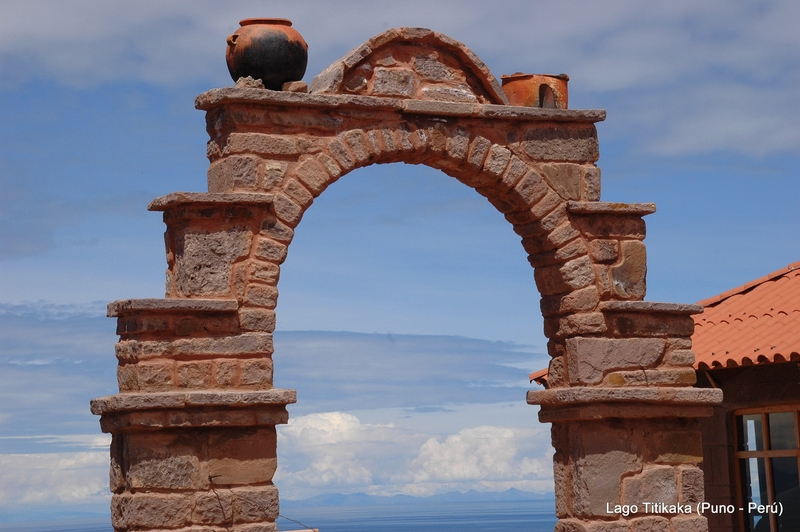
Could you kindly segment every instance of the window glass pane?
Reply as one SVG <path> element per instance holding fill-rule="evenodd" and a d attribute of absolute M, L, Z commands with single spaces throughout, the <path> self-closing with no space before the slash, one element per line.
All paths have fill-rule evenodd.
<path fill-rule="evenodd" d="M 777 503 L 782 502 L 784 513 L 778 517 L 779 531 L 794 532 L 800 530 L 800 487 L 800 479 L 798 475 L 798 464 L 797 457 L 772 458 L 773 485 Z"/>
<path fill-rule="evenodd" d="M 763 443 L 762 420 L 761 414 L 752 414 L 748 415 L 738 416 L 739 451 L 755 451 L 764 449 Z"/>
<path fill-rule="evenodd" d="M 796 449 L 795 423 L 794 412 L 781 412 L 779 413 L 771 413 L 768 415 L 770 439 L 770 449 Z"/>
<path fill-rule="evenodd" d="M 767 505 L 768 501 L 765 462 L 763 458 L 740 459 L 741 480 L 743 503 L 746 508 L 749 501 L 759 505 Z M 747 531 L 754 531 L 769 530 L 768 517 L 753 513 L 745 513 L 745 523 Z"/>

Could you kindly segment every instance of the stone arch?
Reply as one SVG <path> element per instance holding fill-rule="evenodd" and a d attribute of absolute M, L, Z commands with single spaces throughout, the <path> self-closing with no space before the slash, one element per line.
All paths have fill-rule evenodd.
<path fill-rule="evenodd" d="M 209 142 L 208 193 L 174 193 L 152 201 L 150 209 L 164 212 L 168 269 L 166 299 L 121 301 L 110 304 L 108 315 L 118 317 L 119 394 L 92 402 L 104 431 L 113 433 L 111 463 L 112 514 L 116 530 L 163 530 L 196 525 L 235 526 L 237 530 L 275 530 L 279 499 L 271 478 L 276 466 L 275 425 L 287 421 L 286 405 L 295 402 L 294 391 L 273 388 L 271 355 L 280 270 L 302 215 L 326 188 L 355 168 L 398 161 L 437 168 L 480 193 L 509 221 L 528 255 L 540 295 L 550 356 L 549 389 L 529 392 L 528 403 L 541 405 L 540 420 L 553 423 L 558 530 L 596 530 L 612 520 L 628 529 L 623 516 L 607 514 L 606 504 L 632 504 L 658 497 L 685 504 L 702 495 L 698 416 L 706 416 L 720 399 L 718 390 L 693 390 L 690 350 L 694 306 L 644 302 L 646 265 L 643 216 L 654 211 L 654 205 L 601 203 L 595 123 L 605 118 L 604 112 L 510 106 L 486 66 L 459 42 L 428 30 L 401 28 L 380 34 L 335 63 L 313 81 L 310 94 L 248 87 L 246 82 L 199 95 L 195 105 L 206 113 Z M 646 516 L 647 525 L 690 531 L 704 525 L 703 517 L 684 522 L 678 514 L 672 517 Z M 380 83 L 399 82 L 405 89 L 387 93 Z"/>

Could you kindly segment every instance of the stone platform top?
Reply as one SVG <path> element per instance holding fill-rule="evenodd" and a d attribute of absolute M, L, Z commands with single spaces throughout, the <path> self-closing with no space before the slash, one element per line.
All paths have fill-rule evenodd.
<path fill-rule="evenodd" d="M 296 390 L 274 388 L 269 390 L 255 391 L 184 391 L 153 393 L 122 393 L 115 395 L 98 398 L 91 401 L 91 412 L 96 415 L 105 415 L 116 412 L 143 410 L 178 409 L 213 407 L 254 407 L 268 405 L 284 405 L 296 403 Z"/>
<path fill-rule="evenodd" d="M 238 301 L 234 299 L 176 299 L 148 298 L 146 299 L 136 299 L 118 300 L 108 304 L 107 309 L 107 317 L 118 317 L 124 314 L 143 311 L 148 312 L 162 312 L 169 313 L 177 311 L 188 312 L 232 312 L 238 310 Z"/>
<path fill-rule="evenodd" d="M 580 110 L 540 108 L 491 104 L 405 99 L 359 95 L 313 94 L 278 91 L 266 89 L 231 87 L 213 89 L 199 95 L 195 101 L 195 108 L 208 111 L 225 104 L 243 103 L 270 106 L 284 106 L 334 109 L 339 108 L 361 108 L 376 111 L 394 111 L 406 114 L 442 115 L 446 116 L 480 118 L 498 120 L 513 120 L 596 123 L 606 119 L 606 110 Z"/>
<path fill-rule="evenodd" d="M 663 405 L 718 405 L 722 400 L 722 390 L 716 389 L 648 387 L 644 388 L 622 387 L 618 388 L 598 387 L 572 387 L 553 389 L 527 391 L 527 404 L 550 405 L 558 406 L 599 403 L 653 403 Z"/>

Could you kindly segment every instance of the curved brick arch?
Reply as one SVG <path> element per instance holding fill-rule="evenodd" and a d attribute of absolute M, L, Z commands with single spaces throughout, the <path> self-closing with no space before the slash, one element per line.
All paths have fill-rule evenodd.
<path fill-rule="evenodd" d="M 475 189 L 504 215 L 523 242 L 539 290 L 551 362 L 548 389 L 528 392 L 528 403 L 541 405 L 539 420 L 552 423 L 558 532 L 592 532 L 655 529 L 673 532 L 703 532 L 706 519 L 677 512 L 645 512 L 646 516 L 608 514 L 607 505 L 640 503 L 691 504 L 702 500 L 702 472 L 697 466 L 702 454 L 697 417 L 711 415 L 711 406 L 721 401 L 719 390 L 693 389 L 691 341 L 695 306 L 645 302 L 644 215 L 654 212 L 654 205 L 601 203 L 596 122 L 605 119 L 605 112 L 511 107 L 486 66 L 463 44 L 429 30 L 401 28 L 377 36 L 329 67 L 312 84 L 312 93 L 264 90 L 243 79 L 235 87 L 210 91 L 197 97 L 196 106 L 206 112 L 209 156 L 208 193 L 174 193 L 154 200 L 149 208 L 165 213 L 167 260 L 166 298 L 118 301 L 109 305 L 109 316 L 118 317 L 118 395 L 93 400 L 92 411 L 101 416 L 101 429 L 112 434 L 111 461 L 112 520 L 116 531 L 217 530 L 261 532 L 277 530 L 278 494 L 272 480 L 277 464 L 275 425 L 288 422 L 287 405 L 295 402 L 295 391 L 274 388 L 272 356 L 280 269 L 304 212 L 326 188 L 355 168 L 394 162 L 429 165 Z"/>

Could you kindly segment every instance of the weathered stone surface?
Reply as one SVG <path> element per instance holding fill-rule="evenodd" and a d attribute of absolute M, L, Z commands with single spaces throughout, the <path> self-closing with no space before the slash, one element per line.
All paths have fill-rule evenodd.
<path fill-rule="evenodd" d="M 247 485 L 271 482 L 277 467 L 277 458 L 267 458 L 243 460 L 236 458 L 211 459 L 208 464 L 209 477 L 215 485 L 229 486 L 234 485 Z"/>
<path fill-rule="evenodd" d="M 708 522 L 705 517 L 697 516 L 676 516 L 671 519 L 672 532 L 708 532 Z"/>
<path fill-rule="evenodd" d="M 546 390 L 532 390 L 527 393 L 528 404 L 534 404 L 558 406 L 574 404 L 607 402 L 612 403 L 636 402 L 651 403 L 658 403 L 673 407 L 681 405 L 716 405 L 722 401 L 722 390 L 718 389 L 643 387 L 615 388 L 596 387 L 574 387 Z"/>
<path fill-rule="evenodd" d="M 658 363 L 664 351 L 665 344 L 663 340 L 654 338 L 638 339 L 575 338 L 569 338 L 566 342 L 568 369 L 571 383 L 595 384 L 601 382 L 604 374 L 612 370 L 622 370 L 627 369 L 653 367 Z"/>
<path fill-rule="evenodd" d="M 261 259 L 281 264 L 285 259 L 288 251 L 287 246 L 268 238 L 261 237 L 257 239 L 255 257 Z"/>
<path fill-rule="evenodd" d="M 640 474 L 625 478 L 622 482 L 623 504 L 642 506 L 644 502 L 659 502 L 669 505 L 677 504 L 677 481 L 675 468 L 671 466 L 649 465 L 644 468 Z"/>
<path fill-rule="evenodd" d="M 668 351 L 664 358 L 664 364 L 670 366 L 692 366 L 695 361 L 695 353 L 689 349 L 675 349 Z"/>
<path fill-rule="evenodd" d="M 269 390 L 259 391 L 225 391 L 203 392 L 198 391 L 125 394 L 104 397 L 92 400 L 92 413 L 97 415 L 115 412 L 135 410 L 174 409 L 181 409 L 190 406 L 198 407 L 211 406 L 237 406 L 281 404 L 293 404 L 296 400 L 296 392 L 292 390 L 274 388 Z"/>
<path fill-rule="evenodd" d="M 255 284 L 249 286 L 246 294 L 245 301 L 250 305 L 267 308 L 268 309 L 273 309 L 277 306 L 278 291 L 275 286 Z"/>
<path fill-rule="evenodd" d="M 185 388 L 191 388 L 198 389 L 211 387 L 212 381 L 212 363 L 207 361 L 202 362 L 181 362 L 177 363 L 177 370 L 179 386 Z"/>
<path fill-rule="evenodd" d="M 575 124 L 567 127 L 549 126 L 532 127 L 526 130 L 524 140 L 521 144 L 526 154 L 535 160 L 586 163 L 593 163 L 599 159 L 599 149 L 595 127 L 591 125 L 582 126 Z"/>
<path fill-rule="evenodd" d="M 259 359 L 248 359 L 241 362 L 241 378 L 240 382 L 242 386 L 255 387 L 261 389 L 269 388 L 272 386 L 273 372 L 273 363 L 271 358 L 261 358 Z"/>
<path fill-rule="evenodd" d="M 594 312 L 585 312 L 583 313 L 573 314 L 560 317 L 546 317 L 544 326 L 545 334 L 548 338 L 553 338 L 560 339 L 569 337 L 602 333 L 606 331 L 606 325 L 602 313 Z"/>
<path fill-rule="evenodd" d="M 547 297 L 543 297 L 541 301 L 541 309 L 544 316 L 548 316 L 576 312 L 588 312 L 594 310 L 599 302 L 599 294 L 595 286 L 589 286 L 566 294 Z"/>
<path fill-rule="evenodd" d="M 631 520 L 630 524 L 631 528 L 631 532 L 671 532 L 669 519 L 659 516 L 649 516 L 633 519 Z"/>
<path fill-rule="evenodd" d="M 141 457 L 131 457 L 129 467 L 126 474 L 127 485 L 129 489 L 142 489 L 149 488 L 177 490 L 196 489 L 204 489 L 208 484 L 208 470 L 200 462 L 198 457 L 184 455 L 170 456 L 166 455 L 174 450 L 164 449 L 165 456 L 153 456 L 142 459 Z"/>
<path fill-rule="evenodd" d="M 620 246 L 621 259 L 619 263 L 610 268 L 614 291 L 619 298 L 640 300 L 644 298 L 646 290 L 646 250 L 643 242 L 637 240 L 621 241 Z"/>
<path fill-rule="evenodd" d="M 696 384 L 696 376 L 695 371 L 691 368 L 681 368 L 683 369 L 665 370 L 641 369 L 633 371 L 616 371 L 608 373 L 604 381 L 608 386 L 690 386 Z"/>
<path fill-rule="evenodd" d="M 540 165 L 540 170 L 551 188 L 559 194 L 563 198 L 567 200 L 579 200 L 581 196 L 581 179 L 583 176 L 583 169 L 580 165 L 572 163 L 550 163 Z"/>
<path fill-rule="evenodd" d="M 314 197 L 307 189 L 294 178 L 289 178 L 282 189 L 290 199 L 291 198 L 304 209 L 308 208 L 313 201 Z"/>
<path fill-rule="evenodd" d="M 233 495 L 228 490 L 220 489 L 196 494 L 194 500 L 195 502 L 192 514 L 192 520 L 194 523 L 207 524 L 221 524 L 230 525 L 233 521 Z"/>
<path fill-rule="evenodd" d="M 275 329 L 276 321 L 275 311 L 273 310 L 254 308 L 243 308 L 239 313 L 239 319 L 241 327 L 243 331 L 251 331 L 272 333 Z"/>
<path fill-rule="evenodd" d="M 112 524 L 117 528 L 123 529 L 174 528 L 190 524 L 192 509 L 192 498 L 188 495 L 138 493 L 134 495 L 113 495 L 111 506 Z"/>
<path fill-rule="evenodd" d="M 200 295 L 220 295 L 230 293 L 231 266 L 234 261 L 246 255 L 249 249 L 250 233 L 243 227 L 236 227 L 227 230 L 215 232 L 188 231 L 178 236 L 178 252 L 175 258 L 175 275 L 176 287 L 180 294 L 187 296 Z"/>
<path fill-rule="evenodd" d="M 554 531 L 557 532 L 588 532 L 584 522 L 578 519 L 573 519 L 569 518 L 567 519 L 560 519 L 556 524 Z"/>
<path fill-rule="evenodd" d="M 235 522 L 240 523 L 247 523 L 258 522 L 268 520 L 273 521 L 278 518 L 279 513 L 278 490 L 272 484 L 267 486 L 234 488 L 231 490 L 233 494 L 235 503 Z"/>
<path fill-rule="evenodd" d="M 256 190 L 265 173 L 265 166 L 259 157 L 245 155 L 243 156 L 230 156 L 212 163 L 207 173 L 209 192 L 228 192 L 236 190 Z"/>
<path fill-rule="evenodd" d="M 619 244 L 617 240 L 607 239 L 600 239 L 596 240 L 591 240 L 588 246 L 590 256 L 595 263 L 611 263 L 616 262 L 619 256 Z"/>
<path fill-rule="evenodd" d="M 679 483 L 679 504 L 689 504 L 694 506 L 704 501 L 704 471 L 698 467 L 684 465 L 678 467 Z M 698 455 L 696 447 L 692 453 L 694 458 Z M 695 438 L 697 442 L 697 447 L 701 447 L 699 438 Z M 698 456 L 702 457 L 702 447 Z"/>
<path fill-rule="evenodd" d="M 170 299 L 153 298 L 149 299 L 135 299 L 117 300 L 107 305 L 107 317 L 118 317 L 130 312 L 138 312 L 142 311 L 170 313 L 183 311 L 188 312 L 231 312 L 238 309 L 238 302 L 233 299 Z"/>
<path fill-rule="evenodd" d="M 552 295 L 565 293 L 583 288 L 594 282 L 594 272 L 590 261 L 587 256 L 583 256 L 571 260 L 560 266 L 542 267 L 535 269 L 534 276 L 537 286 L 542 295 Z"/>
<path fill-rule="evenodd" d="M 415 83 L 415 77 L 413 72 L 403 69 L 391 69 L 379 67 L 375 69 L 374 77 L 375 77 L 372 89 L 372 93 L 377 95 L 407 97 L 413 96 L 416 90 Z"/>

